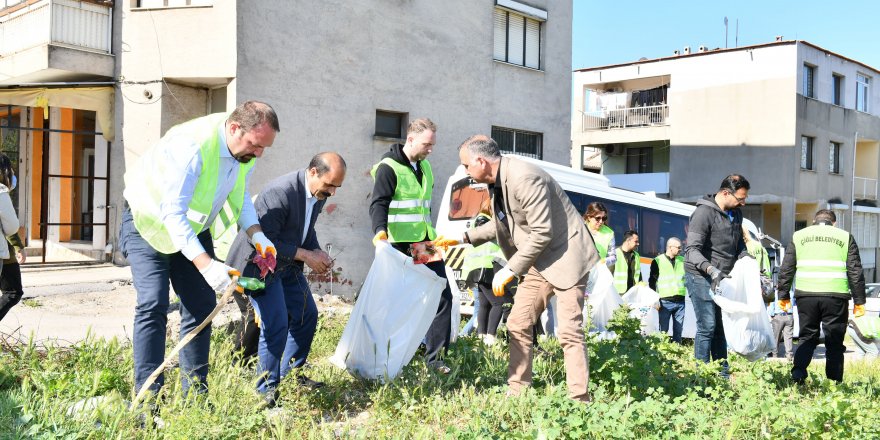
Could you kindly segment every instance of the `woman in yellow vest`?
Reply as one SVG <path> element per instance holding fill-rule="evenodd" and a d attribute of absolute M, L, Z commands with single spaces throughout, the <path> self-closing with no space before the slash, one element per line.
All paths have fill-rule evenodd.
<path fill-rule="evenodd" d="M 614 233 L 612 229 L 607 225 L 609 221 L 608 212 L 603 203 L 599 202 L 592 202 L 588 206 L 584 216 L 584 220 L 588 230 L 591 234 L 594 242 L 599 253 L 600 258 L 609 268 L 613 267 L 616 261 L 615 242 Z"/>
<path fill-rule="evenodd" d="M 513 303 L 513 297 L 509 289 L 505 289 L 505 294 L 499 298 L 492 293 L 492 283 L 497 263 L 507 263 L 500 248 L 496 243 L 490 241 L 469 249 L 464 256 L 464 263 L 462 267 L 462 277 L 474 293 L 475 303 L 474 313 L 477 319 L 477 336 L 488 345 L 494 344 L 497 330 L 500 323 L 505 320 L 511 308 L 503 305 Z M 491 207 L 487 206 L 487 210 L 482 212 L 474 219 L 472 229 L 489 222 L 491 218 L 489 211 Z"/>

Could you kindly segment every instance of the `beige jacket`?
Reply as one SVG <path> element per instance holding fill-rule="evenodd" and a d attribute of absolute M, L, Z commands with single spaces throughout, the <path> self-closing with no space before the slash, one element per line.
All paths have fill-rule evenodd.
<path fill-rule="evenodd" d="M 496 183 L 502 190 L 505 206 L 507 229 L 496 215 L 492 221 L 468 232 L 468 237 L 475 246 L 490 240 L 496 240 L 508 261 L 508 266 L 516 275 L 524 275 L 532 266 L 557 289 L 570 289 L 590 271 L 599 259 L 592 237 L 588 232 L 580 215 L 558 183 L 545 171 L 529 163 L 505 156 L 501 161 L 500 175 Z"/>
<path fill-rule="evenodd" d="M 18 232 L 20 224 L 12 203 L 8 188 L 4 185 L 0 183 L 0 228 L 4 237 Z M 9 257 L 9 248 L 6 244 L 0 247 L 0 261 Z"/>

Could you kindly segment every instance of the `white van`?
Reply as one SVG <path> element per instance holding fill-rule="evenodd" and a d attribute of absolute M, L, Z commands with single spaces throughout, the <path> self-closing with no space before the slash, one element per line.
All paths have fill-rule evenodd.
<path fill-rule="evenodd" d="M 685 242 L 689 217 L 694 210 L 694 206 L 659 198 L 652 195 L 611 187 L 608 179 L 601 175 L 582 171 L 552 163 L 520 156 L 514 156 L 519 160 L 527 161 L 545 170 L 562 186 L 579 212 L 583 213 L 590 202 L 601 201 L 608 210 L 609 219 L 608 224 L 615 232 L 616 243 L 621 243 L 623 233 L 630 229 L 639 232 L 642 278 L 647 282 L 653 258 L 664 252 L 667 239 L 674 236 Z M 474 182 L 467 175 L 463 167 L 459 166 L 453 176 L 449 178 L 444 191 L 436 226 L 438 234 L 456 238 L 469 228 L 471 219 L 478 213 L 482 202 L 490 196 L 486 185 Z M 473 311 L 473 300 L 464 288 L 460 272 L 463 250 L 468 244 L 449 249 L 446 259 L 447 274 L 454 297 L 458 296 L 461 302 L 453 302 L 453 325 L 460 321 L 460 315 L 470 315 Z M 687 297 L 683 337 L 693 338 L 696 330 L 695 317 L 689 296 Z M 759 232 L 751 221 L 744 219 L 744 223 L 752 232 Z M 707 188 L 705 192 L 710 193 L 715 188 Z"/>

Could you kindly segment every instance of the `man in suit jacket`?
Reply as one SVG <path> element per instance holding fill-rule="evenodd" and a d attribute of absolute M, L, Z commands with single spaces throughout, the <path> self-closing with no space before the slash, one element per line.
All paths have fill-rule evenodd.
<path fill-rule="evenodd" d="M 557 182 L 543 170 L 529 163 L 509 157 L 501 157 L 497 143 L 487 136 L 477 135 L 466 140 L 459 148 L 460 161 L 474 181 L 490 184 L 494 214 L 493 221 L 464 234 L 463 241 L 476 245 L 495 239 L 508 261 L 507 266 L 497 272 L 493 281 L 493 291 L 497 296 L 515 275 L 521 278 L 507 325 L 510 336 L 509 394 L 516 395 L 525 387 L 530 386 L 532 377 L 533 327 L 552 296 L 557 295 L 558 313 L 558 336 L 563 348 L 569 396 L 575 400 L 588 401 L 586 348 L 584 338 L 582 313 L 585 287 L 589 271 L 599 260 L 598 253 L 581 217 Z"/>
<path fill-rule="evenodd" d="M 254 203 L 263 231 L 277 247 L 278 266 L 274 275 L 267 276 L 267 285 L 263 291 L 250 291 L 250 298 L 261 323 L 261 332 L 258 349 L 258 391 L 264 394 L 266 406 L 274 406 L 277 397 L 276 390 L 281 379 L 293 369 L 301 367 L 305 364 L 316 329 L 318 312 L 303 272 L 303 266 L 308 265 L 314 273 L 323 273 L 330 269 L 332 263 L 328 254 L 321 250 L 314 226 L 327 198 L 335 194 L 345 178 L 346 164 L 337 153 L 325 152 L 313 157 L 307 169 L 296 171 L 277 178 L 267 184 Z M 231 247 L 226 263 L 241 269 L 243 276 L 259 277 L 259 269 L 251 260 L 255 252 L 245 233 L 239 233 Z M 297 373 L 297 383 L 314 389 L 324 385 Z"/>

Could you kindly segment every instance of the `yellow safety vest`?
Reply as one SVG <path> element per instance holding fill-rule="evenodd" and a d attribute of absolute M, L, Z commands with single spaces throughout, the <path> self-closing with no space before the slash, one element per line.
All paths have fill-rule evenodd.
<path fill-rule="evenodd" d="M 599 230 L 594 232 L 590 230 L 600 258 L 607 258 L 610 244 L 614 237 L 614 233 L 612 229 L 606 225 L 602 225 Z"/>
<path fill-rule="evenodd" d="M 793 233 L 793 242 L 795 246 L 797 261 L 795 280 L 795 286 L 798 291 L 821 293 L 838 293 L 845 294 L 849 293 L 849 287 L 846 264 L 848 253 L 850 234 L 844 230 L 828 225 L 814 225 Z"/>
<path fill-rule="evenodd" d="M 173 243 L 165 226 L 159 217 L 161 201 L 165 198 L 164 189 L 157 178 L 165 175 L 167 168 L 167 158 L 161 156 L 158 149 L 154 147 L 149 150 L 125 173 L 124 178 L 126 186 L 133 196 L 127 199 L 137 231 L 153 248 L 162 253 L 169 254 L 181 251 Z M 195 234 L 199 234 L 209 227 L 207 223 L 212 210 L 218 179 L 221 143 L 219 130 L 223 129 L 229 113 L 218 113 L 199 118 L 173 127 L 165 135 L 190 139 L 201 144 L 200 149 L 202 164 L 199 178 L 188 206 L 186 217 Z M 254 166 L 254 160 L 240 164 L 236 183 L 210 229 L 215 239 L 238 220 L 243 204 L 247 172 Z"/>
<path fill-rule="evenodd" d="M 430 241 L 436 239 L 436 233 L 432 225 L 430 214 L 431 197 L 433 188 L 433 176 L 431 167 L 427 159 L 419 162 L 422 173 L 422 183 L 418 182 L 412 169 L 392 159 L 387 157 L 372 167 L 371 174 L 375 180 L 375 174 L 379 164 L 383 163 L 391 167 L 396 176 L 397 184 L 388 211 L 387 233 L 390 242 L 418 242 L 424 240 L 426 235 Z"/>
<path fill-rule="evenodd" d="M 675 256 L 675 265 L 673 266 L 666 255 L 662 254 L 655 258 L 659 271 L 656 288 L 658 293 L 661 298 L 665 298 L 675 296 L 686 296 L 686 289 L 684 283 L 684 277 L 685 273 L 684 266 L 684 258 L 681 256 Z"/>
<path fill-rule="evenodd" d="M 629 269 L 628 264 L 622 251 L 619 246 L 616 251 L 617 260 L 615 264 L 614 279 L 614 285 L 618 292 L 622 294 L 627 291 L 627 278 Z M 641 279 L 640 255 L 637 251 L 633 250 L 635 268 L 633 278 L 634 282 L 638 283 Z"/>

